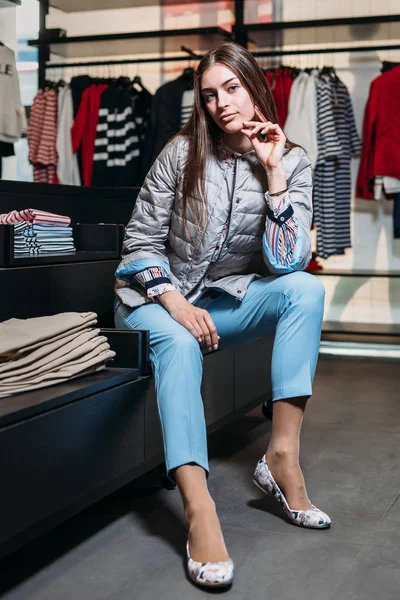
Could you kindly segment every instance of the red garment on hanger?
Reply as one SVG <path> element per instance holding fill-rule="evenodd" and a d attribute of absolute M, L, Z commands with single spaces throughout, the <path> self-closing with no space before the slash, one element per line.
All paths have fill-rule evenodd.
<path fill-rule="evenodd" d="M 375 176 L 387 176 L 400 179 L 400 65 L 376 78 L 371 84 L 369 96 L 364 115 L 362 149 L 356 187 L 356 193 L 357 197 L 368 199 L 374 199 L 373 188 Z"/>
<path fill-rule="evenodd" d="M 265 75 L 273 96 L 277 112 L 279 124 L 283 129 L 288 115 L 288 108 L 290 92 L 293 81 L 292 73 L 290 67 L 282 67 L 282 68 L 267 70 Z"/>
<path fill-rule="evenodd" d="M 102 94 L 104 90 L 108 88 L 108 85 L 104 84 L 97 85 L 93 84 L 83 92 L 81 102 L 73 125 L 71 129 L 72 145 L 75 154 L 81 146 L 82 152 L 82 182 L 84 186 L 90 186 L 92 181 L 93 163 L 94 152 L 97 127 Z"/>

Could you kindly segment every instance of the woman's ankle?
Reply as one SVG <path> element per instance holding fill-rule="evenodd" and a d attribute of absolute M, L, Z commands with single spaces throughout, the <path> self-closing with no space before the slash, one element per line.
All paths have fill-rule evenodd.
<path fill-rule="evenodd" d="M 207 500 L 207 498 L 198 500 L 188 503 L 186 503 L 184 507 L 185 521 L 188 519 L 191 520 L 197 517 L 200 517 L 208 515 L 214 515 L 216 512 L 216 504 L 210 496 Z"/>
<path fill-rule="evenodd" d="M 299 455 L 298 448 L 293 448 L 286 446 L 270 449 L 269 447 L 264 457 L 267 463 L 267 464 L 278 463 L 282 463 L 294 466 L 299 463 Z"/>

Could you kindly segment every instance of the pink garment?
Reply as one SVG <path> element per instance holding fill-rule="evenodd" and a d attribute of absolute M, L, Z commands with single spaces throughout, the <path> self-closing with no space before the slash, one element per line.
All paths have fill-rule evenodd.
<path fill-rule="evenodd" d="M 67 216 L 59 215 L 35 209 L 26 209 L 19 211 L 15 210 L 8 213 L 0 214 L 0 224 L 14 224 L 20 222 L 28 222 L 32 224 L 44 224 L 60 226 L 64 226 L 66 227 L 70 225 L 71 219 Z"/>
<path fill-rule="evenodd" d="M 48 90 L 40 90 L 36 96 L 32 105 L 31 112 L 27 134 L 29 147 L 29 159 L 34 168 L 34 182 L 52 183 L 56 172 L 57 164 L 56 139 L 57 135 L 57 92 L 52 89 Z"/>

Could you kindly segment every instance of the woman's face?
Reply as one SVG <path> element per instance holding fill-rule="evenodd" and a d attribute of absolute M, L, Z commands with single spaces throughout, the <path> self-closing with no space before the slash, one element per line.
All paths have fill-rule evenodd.
<path fill-rule="evenodd" d="M 246 89 L 243 87 L 238 78 L 230 69 L 225 66 L 220 64 L 216 64 L 204 73 L 201 80 L 201 91 L 207 110 L 219 128 L 226 133 L 239 133 L 243 127 L 243 121 L 249 121 L 254 119 L 254 105 Z"/>

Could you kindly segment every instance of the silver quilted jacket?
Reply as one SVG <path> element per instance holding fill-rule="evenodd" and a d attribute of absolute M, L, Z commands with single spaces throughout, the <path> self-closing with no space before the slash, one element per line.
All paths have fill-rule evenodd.
<path fill-rule="evenodd" d="M 266 193 L 268 186 L 266 174 L 254 151 L 247 152 L 237 159 L 235 189 L 228 232 L 218 261 L 210 264 L 223 224 L 220 217 L 230 200 L 225 183 L 226 163 L 213 155 L 207 159 L 205 173 L 205 187 L 208 204 L 208 222 L 206 227 L 199 230 L 189 208 L 187 212 L 187 226 L 189 242 L 186 237 L 182 209 L 182 178 L 187 150 L 187 140 L 182 136 L 177 136 L 163 150 L 149 172 L 135 204 L 131 218 L 126 228 L 122 252 L 122 260 L 115 274 L 120 285 L 130 287 L 129 305 L 134 306 L 151 301 L 133 276 L 147 267 L 162 266 L 169 272 L 171 281 L 184 296 L 188 295 L 205 276 L 205 286 L 227 292 L 241 301 L 245 295 L 249 284 L 258 277 L 304 269 L 309 263 L 311 256 L 310 228 L 312 219 L 312 177 L 310 161 L 302 148 L 295 148 L 284 154 L 283 161 L 289 190 L 287 194 L 303 239 L 300 250 L 285 271 L 272 264 L 263 248 L 267 206 Z"/>

